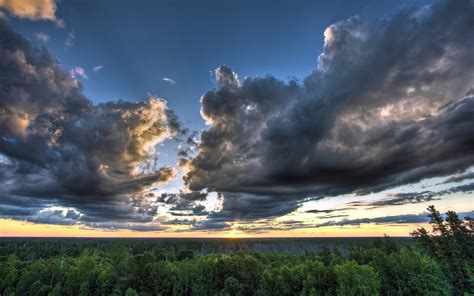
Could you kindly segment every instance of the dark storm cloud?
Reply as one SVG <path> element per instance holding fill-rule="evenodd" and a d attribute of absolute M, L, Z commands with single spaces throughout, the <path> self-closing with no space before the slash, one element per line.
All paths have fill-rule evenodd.
<path fill-rule="evenodd" d="M 222 222 L 210 220 L 206 220 L 199 223 L 194 224 L 192 228 L 192 230 L 210 230 L 208 231 L 215 230 L 221 231 L 230 230 L 230 224 L 229 224 L 225 222 Z"/>
<path fill-rule="evenodd" d="M 187 192 L 181 191 L 177 193 L 164 193 L 160 195 L 157 199 L 157 201 L 162 203 L 169 204 L 176 204 L 180 202 L 188 202 L 186 203 L 197 201 L 201 201 L 205 200 L 208 194 L 205 192 L 200 192 L 196 191 L 192 192 Z"/>
<path fill-rule="evenodd" d="M 183 157 L 188 157 L 197 149 L 198 145 L 196 138 L 198 136 L 198 132 L 197 131 L 193 131 L 186 139 L 183 144 L 178 147 L 178 151 L 177 152 L 178 156 Z"/>
<path fill-rule="evenodd" d="M 24 217 L 28 216 L 32 216 L 36 211 L 36 209 L 21 207 L 6 205 L 0 205 L 0 214 L 2 217 L 17 218 L 23 219 Z"/>
<path fill-rule="evenodd" d="M 205 201 L 208 194 L 205 192 L 187 192 L 181 191 L 177 193 L 163 193 L 155 200 L 159 203 L 161 203 L 172 206 L 169 209 L 168 213 L 174 216 L 206 216 L 209 212 L 205 210 L 205 206 L 198 203 L 204 201 Z"/>
<path fill-rule="evenodd" d="M 206 215 L 210 212 L 206 211 L 206 210 L 205 206 L 202 205 L 198 205 L 193 208 L 192 207 L 192 211 L 193 215 L 197 215 L 199 216 Z"/>
<path fill-rule="evenodd" d="M 166 225 L 193 225 L 197 222 L 195 220 L 185 219 L 172 219 L 174 220 L 169 220 L 161 222 L 161 224 Z"/>
<path fill-rule="evenodd" d="M 465 193 L 470 193 L 474 192 L 474 183 L 468 183 L 470 184 L 461 185 L 454 187 L 451 188 L 445 191 L 447 193 L 460 193 L 458 192 Z"/>
<path fill-rule="evenodd" d="M 246 221 L 256 220 L 264 218 L 277 217 L 290 213 L 297 209 L 299 206 L 298 202 L 292 197 L 288 198 L 271 196 L 264 196 L 244 194 L 236 194 L 228 193 L 223 200 L 222 210 L 215 212 L 211 212 L 208 216 L 209 219 L 216 221 L 229 221 L 233 220 Z"/>
<path fill-rule="evenodd" d="M 24 219 L 25 217 L 32 216 L 36 213 L 45 208 L 53 206 L 55 202 L 51 200 L 18 196 L 0 194 L 0 217 L 6 217 L 16 219 Z"/>
<path fill-rule="evenodd" d="M 151 205 L 146 202 L 137 203 L 132 201 L 112 201 L 90 204 L 86 203 L 82 204 L 67 203 L 67 207 L 58 207 L 61 201 L 18 196 L 0 195 L 0 217 L 5 218 L 23 220 L 35 223 L 39 223 L 65 225 L 80 225 L 84 227 L 107 229 L 108 230 L 127 229 L 135 231 L 156 231 L 166 229 L 159 224 L 154 222 L 154 218 L 157 212 L 157 205 Z"/>
<path fill-rule="evenodd" d="M 367 21 L 355 16 L 326 28 L 324 49 L 318 60 L 318 68 L 300 85 L 293 81 L 286 83 L 271 76 L 239 80 L 234 72 L 226 66 L 219 67 L 215 73 L 218 88 L 204 94 L 201 99 L 201 114 L 211 128 L 202 132 L 197 155 L 188 162 L 190 170 L 183 179 L 191 190 L 206 189 L 224 194 L 223 211 L 209 215 L 210 219 L 256 219 L 285 214 L 297 207 L 304 198 L 328 196 L 354 192 L 364 194 L 418 181 L 426 178 L 462 172 L 474 164 L 474 97 L 471 92 L 474 85 L 474 4 L 468 0 L 452 1 L 447 0 L 414 10 L 404 10 L 388 20 Z"/>
<path fill-rule="evenodd" d="M 168 213 L 172 215 L 173 216 L 206 216 L 210 213 L 206 210 L 205 211 L 205 206 L 201 205 L 195 205 L 194 203 L 188 202 L 179 202 L 172 207 L 171 207 Z"/>
<path fill-rule="evenodd" d="M 177 174 L 171 167 L 158 167 L 153 147 L 165 139 L 183 135 L 175 115 L 162 100 L 152 97 L 137 103 L 120 101 L 95 105 L 83 95 L 82 86 L 44 49 L 38 48 L 14 32 L 0 19 L 0 216 L 40 223 L 73 224 L 110 229 L 126 228 L 139 231 L 165 229 L 155 220 L 160 204 L 171 208 L 171 214 L 177 216 L 207 216 L 208 220 L 190 223 L 193 230 L 228 230 L 232 220 L 251 221 L 274 218 L 293 212 L 306 200 L 354 192 L 364 194 L 418 181 L 430 177 L 457 174 L 456 183 L 474 163 L 474 69 L 474 4 L 467 0 L 445 0 L 419 9 L 402 11 L 388 20 L 366 21 L 356 16 L 329 26 L 324 34 L 325 46 L 318 60 L 317 69 L 301 83 L 280 81 L 272 76 L 239 79 L 229 67 L 221 66 L 215 72 L 216 88 L 203 95 L 201 114 L 211 127 L 198 136 L 194 134 L 179 148 L 180 166 L 186 173 L 184 180 L 188 188 L 176 194 L 165 194 L 156 198 L 146 192 L 153 184 L 167 182 Z M 395 195 L 375 206 L 393 205 L 430 200 L 436 196 L 427 191 L 420 196 Z M 222 210 L 209 213 L 200 205 L 211 191 L 218 192 L 222 199 Z M 451 188 L 449 192 L 472 192 L 472 183 Z M 406 215 L 390 219 L 399 221 L 415 221 L 416 217 Z M 305 227 L 299 220 L 281 228 Z M 169 224 L 182 222 L 186 220 L 170 220 Z M 370 223 L 360 220 L 351 223 Z"/>
<path fill-rule="evenodd" d="M 83 95 L 81 85 L 67 72 L 62 70 L 58 62 L 46 49 L 37 47 L 10 29 L 4 20 L 0 20 L 0 191 L 3 216 L 19 218 L 23 215 L 12 215 L 14 204 L 26 198 L 32 199 L 27 206 L 37 204 L 48 206 L 53 205 L 76 208 L 82 215 L 73 219 L 66 212 L 58 211 L 38 210 L 32 215 L 27 215 L 23 217 L 35 222 L 46 222 L 60 224 L 78 220 L 90 222 L 99 221 L 118 224 L 151 221 L 156 211 L 153 205 L 142 198 L 141 205 L 135 201 L 153 184 L 166 182 L 175 177 L 175 170 L 170 167 L 157 167 L 156 162 L 153 158 L 155 145 L 166 139 L 181 135 L 182 131 L 174 113 L 168 109 L 164 101 L 152 96 L 141 102 L 118 101 L 95 105 Z M 5 202 L 3 196 L 10 196 L 18 201 Z M 9 215 L 5 207 L 10 207 Z"/>

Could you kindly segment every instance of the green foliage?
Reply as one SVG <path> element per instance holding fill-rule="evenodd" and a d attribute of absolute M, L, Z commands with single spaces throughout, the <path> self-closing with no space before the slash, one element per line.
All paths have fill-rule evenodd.
<path fill-rule="evenodd" d="M 5 295 L 15 286 L 17 281 L 19 277 L 19 273 L 17 267 L 16 268 L 17 262 L 17 258 L 15 254 L 10 254 L 5 262 L 0 262 L 0 292 L 4 292 Z"/>
<path fill-rule="evenodd" d="M 231 276 L 232 277 L 227 277 L 224 282 L 224 288 L 221 293 L 221 295 L 230 296 L 239 296 L 243 295 L 243 285 L 235 278 Z"/>
<path fill-rule="evenodd" d="M 160 240 L 39 240 L 22 241 L 16 240 L 0 240 L 0 295 L 141 295 L 246 295 L 299 295 L 303 296 L 356 295 L 470 295 L 474 284 L 473 259 L 473 220 L 461 221 L 454 212 L 448 212 L 445 219 L 431 206 L 429 210 L 433 229 L 431 233 L 422 228 L 414 231 L 415 240 L 395 240 L 387 237 L 366 243 L 355 241 L 340 253 L 334 246 L 320 248 L 318 252 L 297 252 L 293 253 L 277 252 L 225 252 L 205 252 L 218 249 L 229 243 L 233 250 L 235 241 L 204 242 Z M 294 242 L 281 240 L 267 249 L 288 244 L 295 250 Z M 260 243 L 259 248 L 266 248 L 265 243 Z"/>
<path fill-rule="evenodd" d="M 353 250 L 350 257 L 361 264 L 367 264 L 373 267 L 377 272 L 380 278 L 381 284 L 381 295 L 449 295 L 451 287 L 437 262 L 428 256 L 406 247 L 402 247 L 399 251 L 383 249 L 361 249 Z"/>
<path fill-rule="evenodd" d="M 128 288 L 125 293 L 125 296 L 138 296 L 138 293 L 136 292 L 137 291 L 131 288 Z"/>
<path fill-rule="evenodd" d="M 337 295 L 342 296 L 362 296 L 379 295 L 380 285 L 380 281 L 377 274 L 373 268 L 367 265 L 360 265 L 354 261 L 350 261 L 334 267 L 337 279 Z"/>
<path fill-rule="evenodd" d="M 423 250 L 440 263 L 442 268 L 453 287 L 452 295 L 462 295 L 465 293 L 474 294 L 474 281 L 473 277 L 474 271 L 474 252 L 473 225 L 472 220 L 468 218 L 462 222 L 454 211 L 447 211 L 445 220 L 433 205 L 428 208 L 430 223 L 432 227 L 432 231 L 430 234 L 425 228 L 420 228 L 411 233 L 414 236 Z"/>
<path fill-rule="evenodd" d="M 389 258 L 390 263 L 392 268 L 390 272 L 396 280 L 396 286 L 399 291 L 399 295 L 449 295 L 450 287 L 445 278 L 438 264 L 433 260 L 427 256 L 423 255 L 416 251 L 412 251 L 404 247 L 399 253 L 392 253 Z"/>

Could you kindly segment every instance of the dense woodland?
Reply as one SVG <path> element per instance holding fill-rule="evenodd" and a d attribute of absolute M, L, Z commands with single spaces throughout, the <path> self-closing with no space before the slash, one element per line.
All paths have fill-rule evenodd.
<path fill-rule="evenodd" d="M 346 240 L 345 250 L 340 248 L 341 241 L 336 241 L 316 251 L 297 252 L 293 240 L 259 241 L 259 250 L 268 244 L 269 250 L 273 250 L 272 244 L 293 244 L 290 251 L 229 251 L 225 244 L 235 245 L 235 241 L 208 241 L 110 240 L 49 240 L 5 239 L 0 241 L 0 295 L 7 295 L 474 295 L 474 260 L 473 219 L 461 221 L 454 212 L 447 212 L 445 218 L 433 207 L 429 207 L 432 231 L 421 228 L 414 231 L 412 240 L 403 240 L 388 238 L 373 240 Z"/>

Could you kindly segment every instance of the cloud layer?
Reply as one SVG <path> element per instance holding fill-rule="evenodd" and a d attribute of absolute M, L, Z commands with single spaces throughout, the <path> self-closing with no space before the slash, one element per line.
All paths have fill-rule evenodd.
<path fill-rule="evenodd" d="M 410 214 L 390 216 L 371 218 L 349 219 L 344 219 L 340 221 L 330 221 L 315 225 L 316 227 L 339 226 L 346 226 L 350 225 L 353 226 L 357 226 L 363 224 L 371 223 L 378 224 L 401 224 L 422 223 L 426 223 L 430 220 L 427 213 L 420 214 Z M 467 212 L 457 213 L 462 220 L 466 217 L 472 217 L 474 211 Z"/>
<path fill-rule="evenodd" d="M 217 88 L 203 95 L 201 114 L 211 129 L 202 132 L 197 155 L 188 162 L 190 170 L 183 179 L 191 190 L 207 189 L 225 194 L 223 210 L 210 216 L 231 220 L 244 216 L 250 219 L 270 217 L 294 208 L 307 197 L 321 197 L 355 192 L 362 194 L 419 181 L 426 178 L 461 172 L 474 164 L 474 95 L 473 90 L 474 70 L 474 6 L 471 0 L 456 1 L 439 1 L 430 6 L 403 11 L 388 20 L 366 21 L 356 16 L 329 26 L 324 33 L 325 47 L 318 59 L 317 69 L 300 84 L 293 81 L 285 82 L 272 77 L 238 79 L 237 74 L 224 65 L 215 71 Z"/>
<path fill-rule="evenodd" d="M 143 195 L 150 186 L 168 181 L 176 176 L 172 167 L 158 167 L 155 148 L 157 144 L 167 139 L 176 137 L 181 131 L 176 116 L 167 107 L 165 101 L 152 96 L 141 102 L 118 101 L 94 105 L 82 93 L 82 86 L 67 72 L 61 69 L 57 61 L 44 49 L 37 48 L 12 30 L 2 20 L 0 28 L 0 194 L 4 195 L 0 215 L 10 217 L 17 217 L 13 214 L 7 214 L 8 210 L 15 211 L 15 198 L 36 198 L 34 207 L 22 207 L 26 211 L 36 211 L 24 217 L 51 217 L 54 224 L 62 212 L 66 218 L 67 212 L 54 211 L 50 214 L 46 208 L 54 205 L 77 209 L 81 215 L 65 221 L 76 221 L 99 222 L 151 222 L 157 210 Z M 37 211 L 42 205 L 45 210 Z M 75 70 L 74 74 L 82 74 Z"/>
<path fill-rule="evenodd" d="M 386 20 L 365 20 L 357 16 L 332 24 L 324 31 L 324 48 L 317 61 L 316 69 L 301 82 L 280 80 L 272 76 L 240 79 L 230 67 L 220 66 L 215 71 L 216 88 L 201 96 L 201 114 L 210 128 L 199 133 L 194 133 L 178 147 L 179 165 L 185 184 L 177 193 L 155 194 L 151 191 L 155 185 L 166 183 L 179 175 L 175 168 L 158 165 L 156 146 L 168 139 L 176 139 L 183 132 L 177 119 L 164 100 L 151 96 L 140 102 L 117 101 L 95 105 L 83 95 L 82 85 L 74 78 L 88 79 L 86 72 L 80 66 L 65 72 L 47 50 L 37 47 L 15 32 L 0 17 L 0 217 L 66 225 L 80 224 L 90 227 L 144 231 L 162 230 L 171 225 L 188 225 L 193 230 L 230 230 L 233 221 L 257 223 L 240 226 L 243 231 L 262 231 L 370 223 L 415 223 L 426 221 L 418 215 L 412 215 L 331 221 L 317 225 L 298 220 L 265 225 L 274 218 L 292 213 L 307 200 L 350 193 L 364 195 L 438 176 L 448 176 L 446 183 L 472 180 L 474 175 L 466 169 L 474 165 L 474 29 L 474 3 L 468 0 L 443 0 L 422 8 L 405 10 Z M 473 184 L 467 183 L 438 192 L 425 191 L 393 194 L 386 199 L 367 203 L 352 203 L 351 207 L 381 207 L 428 201 L 453 192 L 472 192 Z M 18 17 L 33 20 L 55 20 L 55 1 L 16 1 L 0 0 L 0 8 Z M 213 210 L 205 205 L 212 192 L 217 193 L 218 206 Z M 341 218 L 339 209 L 307 212 Z M 71 30 L 64 46 L 72 47 L 75 35 Z M 159 207 L 167 208 L 169 221 L 159 215 Z M 162 78 L 163 82 L 175 84 L 171 78 Z M 103 66 L 96 66 L 91 70 L 98 73 Z M 38 35 L 38 40 L 48 40 Z"/>
<path fill-rule="evenodd" d="M 55 21 L 56 19 L 55 13 L 57 8 L 56 4 L 54 0 L 20 0 L 22 1 L 14 0 L 0 0 L 0 9 L 2 8 L 12 15 L 16 17 L 32 20 L 44 20 Z"/>

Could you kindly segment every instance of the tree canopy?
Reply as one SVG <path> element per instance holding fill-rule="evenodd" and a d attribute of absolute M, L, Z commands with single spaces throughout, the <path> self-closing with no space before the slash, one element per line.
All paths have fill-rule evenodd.
<path fill-rule="evenodd" d="M 347 253 L 325 247 L 316 252 L 295 253 L 285 252 L 264 252 L 242 251 L 204 253 L 201 245 L 191 242 L 165 243 L 158 246 L 148 242 L 132 241 L 55 241 L 0 240 L 0 295 L 207 295 L 336 295 L 340 296 L 387 295 L 469 295 L 474 293 L 473 224 L 471 219 L 460 220 L 455 212 L 448 212 L 443 216 L 433 207 L 428 207 L 432 231 L 420 228 L 412 232 L 413 240 L 398 240 L 386 237 L 352 245 L 348 240 Z M 277 243 L 285 244 L 284 240 Z"/>

